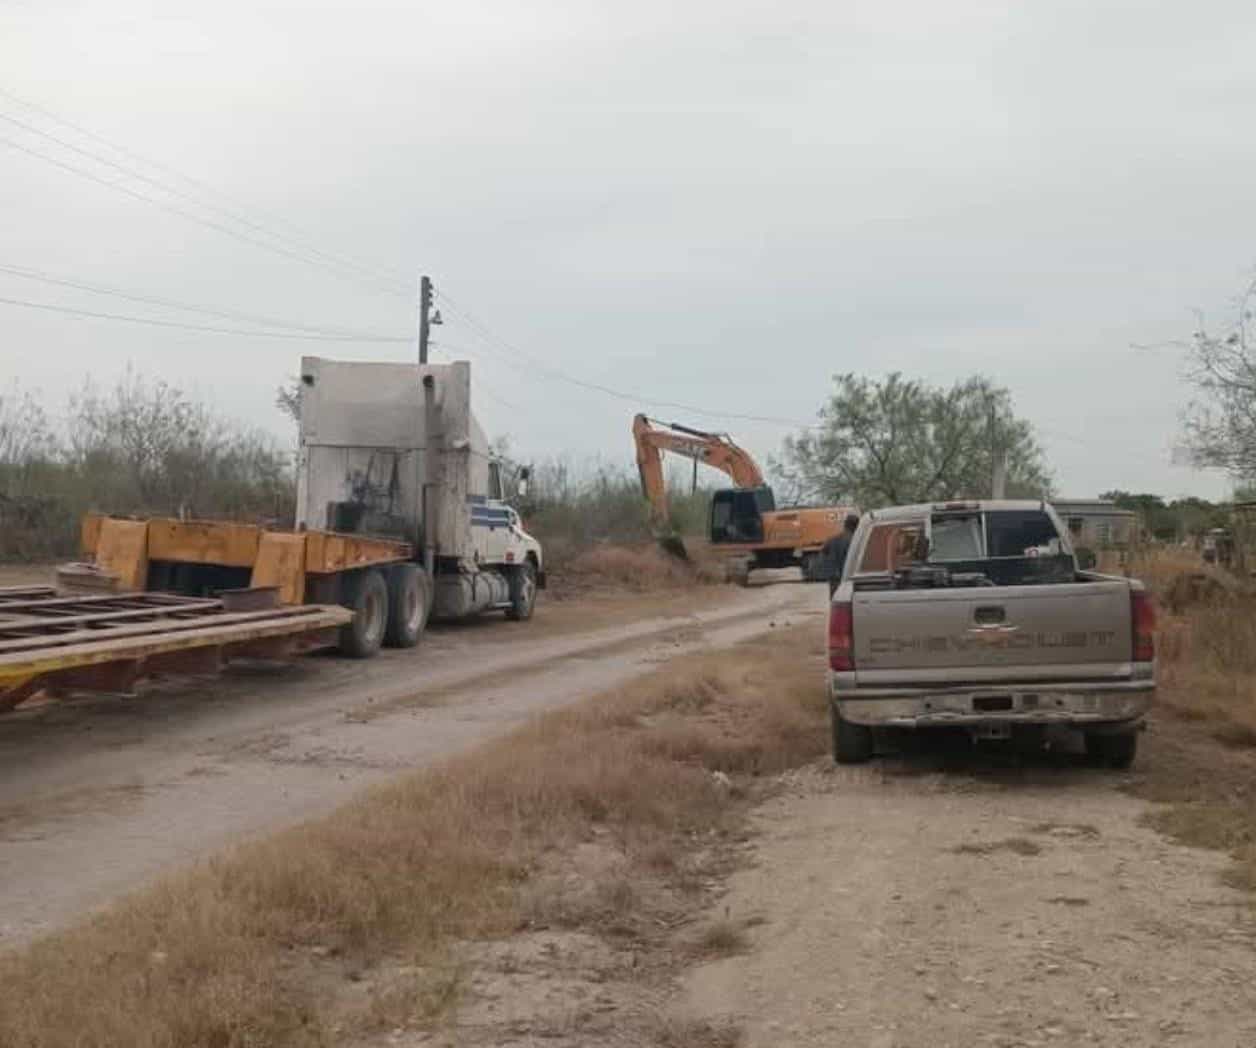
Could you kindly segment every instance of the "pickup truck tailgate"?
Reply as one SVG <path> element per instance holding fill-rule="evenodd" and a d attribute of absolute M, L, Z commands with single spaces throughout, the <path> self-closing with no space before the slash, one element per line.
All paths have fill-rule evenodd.
<path fill-rule="evenodd" d="M 956 684 L 986 680 L 1054 680 L 1129 677 L 1132 651 L 1130 589 L 1126 579 L 1113 578 L 1060 584 L 977 588 L 855 591 L 853 625 L 856 679 L 859 684 Z"/>

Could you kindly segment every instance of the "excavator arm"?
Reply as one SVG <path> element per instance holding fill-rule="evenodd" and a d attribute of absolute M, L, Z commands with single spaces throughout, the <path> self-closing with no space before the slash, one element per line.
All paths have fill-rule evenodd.
<path fill-rule="evenodd" d="M 725 435 L 706 432 L 673 423 L 665 425 L 638 413 L 633 422 L 633 433 L 642 488 L 651 508 L 651 522 L 657 530 L 666 529 L 670 518 L 662 458 L 664 450 L 690 458 L 724 472 L 738 488 L 758 487 L 764 483 L 763 474 L 751 456 Z"/>

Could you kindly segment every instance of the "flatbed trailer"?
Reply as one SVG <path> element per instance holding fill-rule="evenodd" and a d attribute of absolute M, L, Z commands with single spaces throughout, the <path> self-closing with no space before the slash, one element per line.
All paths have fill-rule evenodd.
<path fill-rule="evenodd" d="M 278 606 L 233 611 L 230 598 L 201 598 L 148 592 L 61 595 L 51 587 L 0 588 L 0 712 L 7 712 L 39 692 L 54 694 L 77 690 L 127 692 L 140 678 L 170 674 L 216 673 L 226 661 L 237 658 L 281 658 L 336 644 L 340 629 L 352 620 L 352 612 L 342 607 L 317 605 Z"/>

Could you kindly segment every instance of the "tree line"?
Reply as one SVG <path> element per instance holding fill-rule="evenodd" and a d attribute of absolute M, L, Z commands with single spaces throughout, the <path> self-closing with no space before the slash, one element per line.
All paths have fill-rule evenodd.
<path fill-rule="evenodd" d="M 129 369 L 114 385 L 102 388 L 89 382 L 68 401 L 63 417 L 54 418 L 32 393 L 14 385 L 0 391 L 0 559 L 29 559 L 66 555 L 75 552 L 80 517 L 89 509 L 125 514 L 175 515 L 292 522 L 295 489 L 292 451 L 263 430 L 239 425 L 173 385 L 148 379 Z"/>

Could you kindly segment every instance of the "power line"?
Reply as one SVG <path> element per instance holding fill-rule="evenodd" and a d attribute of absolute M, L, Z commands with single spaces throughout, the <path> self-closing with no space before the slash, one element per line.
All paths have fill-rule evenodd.
<path fill-rule="evenodd" d="M 410 291 L 405 277 L 371 264 L 362 262 L 344 253 L 323 250 L 310 242 L 310 234 L 275 216 L 273 220 L 299 232 L 300 236 L 275 230 L 264 223 L 248 216 L 248 207 L 202 181 L 187 175 L 168 165 L 144 156 L 49 110 L 0 87 L 0 95 L 20 105 L 138 162 L 167 172 L 198 189 L 199 193 L 191 193 L 171 186 L 168 181 L 158 179 L 67 141 L 47 131 L 8 114 L 0 114 L 0 118 L 82 155 L 108 166 L 278 240 L 288 242 L 339 267 L 354 269 L 388 282 L 390 292 L 410 295 Z M 225 208 L 206 199 L 215 196 L 229 202 L 233 207 Z"/>
<path fill-rule="evenodd" d="M 250 313 L 213 308 L 150 295 L 143 295 L 67 277 L 60 277 L 37 270 L 7 265 L 0 263 L 0 272 L 49 284 L 82 290 L 97 294 L 109 295 L 130 301 L 208 315 L 230 320 L 235 320 L 320 335 L 332 335 L 367 341 L 412 341 L 403 339 L 351 330 L 307 325 Z"/>
<path fill-rule="evenodd" d="M 242 241 L 289 258 L 326 270 L 327 266 L 316 259 L 254 237 L 216 221 L 204 217 L 113 181 L 101 177 L 83 168 L 70 164 L 8 138 L 0 137 L 0 143 L 39 159 L 91 181 L 122 193 L 198 224 L 211 228 Z M 332 270 L 337 275 L 368 287 L 355 277 Z"/>
<path fill-rule="evenodd" d="M 528 361 L 542 376 L 635 404 L 679 410 L 702 417 L 783 425 L 805 428 L 814 428 L 818 425 L 786 417 L 713 411 L 692 405 L 654 398 L 587 381 L 554 368 L 498 335 L 438 288 L 435 292 L 449 310 L 464 320 L 488 343 L 494 343 L 506 352 L 499 355 L 513 354 Z M 512 360 L 512 365 L 520 368 L 529 374 L 533 373 Z"/>
<path fill-rule="evenodd" d="M 238 329 L 206 325 L 194 325 L 180 322 L 85 310 L 52 304 L 0 297 L 0 304 L 22 307 L 89 318 L 122 321 L 145 325 L 250 337 L 265 337 L 281 339 L 340 342 L 411 343 L 413 339 L 374 336 L 368 337 L 322 334 L 289 333 L 274 331 Z"/>

